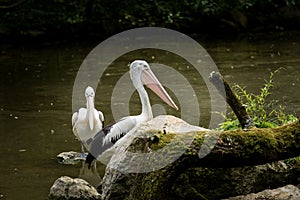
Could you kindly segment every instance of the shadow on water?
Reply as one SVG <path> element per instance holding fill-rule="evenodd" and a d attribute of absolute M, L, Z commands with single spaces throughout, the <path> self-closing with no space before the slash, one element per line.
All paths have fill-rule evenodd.
<path fill-rule="evenodd" d="M 84 58 L 98 43 L 78 43 L 72 44 L 31 47 L 27 46 L 14 48 L 10 47 L 1 48 L 0 60 L 1 64 L 0 85 L 0 122 L 1 132 L 0 136 L 1 150 L 0 159 L 1 169 L 0 198 L 11 199 L 46 199 L 52 184 L 57 178 L 63 175 L 74 177 L 89 175 L 85 171 L 81 171 L 81 165 L 69 166 L 57 164 L 56 155 L 61 152 L 73 150 L 80 151 L 80 144 L 75 139 L 71 131 L 72 97 L 73 84 L 79 67 Z M 278 99 L 286 105 L 288 112 L 300 115 L 299 84 L 300 71 L 299 46 L 299 32 L 285 35 L 263 35 L 258 38 L 244 38 L 236 40 L 199 41 L 210 54 L 218 66 L 220 71 L 231 84 L 236 83 L 247 87 L 248 91 L 257 93 L 268 77 L 270 72 L 280 67 L 285 67 L 274 79 L 276 85 L 273 98 Z M 189 80 L 200 99 L 201 119 L 198 123 L 202 126 L 207 126 L 210 116 L 209 99 L 207 89 L 202 80 L 194 76 L 193 68 L 179 58 L 170 57 L 169 53 L 151 50 L 144 50 L 122 56 L 110 66 L 101 81 L 96 93 L 96 107 L 100 109 L 105 113 L 106 123 L 113 121 L 111 110 L 110 100 L 113 87 L 120 76 L 128 70 L 127 64 L 137 57 L 156 62 L 163 62 L 184 74 Z M 135 92 L 131 99 L 130 112 L 135 114 L 140 112 L 140 104 Z M 152 103 L 159 104 L 160 100 L 149 91 Z M 179 115 L 174 111 L 168 110 L 168 114 Z M 160 113 L 159 108 L 156 114 Z"/>

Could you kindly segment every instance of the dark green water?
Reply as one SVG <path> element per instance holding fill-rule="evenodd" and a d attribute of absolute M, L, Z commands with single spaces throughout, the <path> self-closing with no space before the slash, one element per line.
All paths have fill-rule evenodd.
<path fill-rule="evenodd" d="M 47 199 L 50 187 L 57 178 L 63 175 L 78 177 L 81 165 L 65 166 L 57 163 L 56 156 L 60 152 L 72 150 L 80 151 L 79 142 L 75 140 L 71 130 L 72 100 L 72 90 L 77 71 L 86 55 L 100 42 L 80 42 L 73 44 L 46 45 L 14 47 L 9 45 L 2 47 L 0 57 L 1 68 L 0 81 L 0 142 L 1 146 L 0 163 L 1 182 L 0 187 L 0 199 Z M 200 44 L 204 46 L 216 63 L 221 73 L 231 84 L 236 83 L 247 87 L 249 92 L 257 93 L 268 77 L 270 72 L 280 67 L 285 67 L 274 78 L 276 86 L 272 96 L 285 104 L 288 112 L 300 115 L 300 94 L 299 90 L 300 66 L 300 33 L 287 33 L 281 34 L 277 33 L 251 37 L 243 37 L 231 40 L 209 40 L 199 39 Z M 107 122 L 113 121 L 110 102 L 112 88 L 120 76 L 129 69 L 126 64 L 137 57 L 157 61 L 162 61 L 182 72 L 190 81 L 194 89 L 199 96 L 201 115 L 200 125 L 206 126 L 210 118 L 209 99 L 208 94 L 201 80 L 193 79 L 194 72 L 188 68 L 178 59 L 169 58 L 167 53 L 152 51 L 139 51 L 125 56 L 117 60 L 108 70 L 97 90 L 96 97 L 96 106 L 103 111 Z M 130 110 L 132 114 L 140 112 L 139 102 L 135 93 L 131 99 Z M 155 103 L 161 101 L 150 93 L 151 101 Z M 178 115 L 176 111 L 168 110 L 168 114 Z"/>

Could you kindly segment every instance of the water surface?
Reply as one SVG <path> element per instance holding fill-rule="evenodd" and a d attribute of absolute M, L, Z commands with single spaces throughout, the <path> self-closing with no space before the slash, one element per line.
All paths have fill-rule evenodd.
<path fill-rule="evenodd" d="M 86 55 L 101 41 L 98 42 L 80 42 L 73 44 L 22 46 L 17 47 L 11 46 L 2 47 L 0 57 L 1 68 L 0 81 L 0 142 L 1 146 L 0 163 L 1 168 L 0 199 L 47 199 L 50 187 L 57 178 L 63 175 L 74 177 L 79 175 L 81 165 L 69 166 L 57 164 L 56 155 L 61 152 L 71 150 L 80 151 L 80 146 L 73 136 L 71 129 L 72 101 L 72 90 L 77 71 Z M 300 71 L 299 44 L 300 32 L 268 34 L 252 37 L 247 36 L 235 39 L 207 40 L 200 37 L 195 37 L 207 50 L 213 58 L 222 74 L 230 84 L 236 83 L 246 87 L 249 92 L 257 93 L 268 77 L 270 72 L 280 67 L 286 68 L 278 73 L 274 79 L 276 85 L 272 98 L 278 99 L 286 106 L 289 113 L 300 115 L 299 83 Z M 110 107 L 118 105 L 111 105 L 111 92 L 118 79 L 128 70 L 128 63 L 137 57 L 156 62 L 162 62 L 181 72 L 191 83 L 199 99 L 201 118 L 198 124 L 207 128 L 210 118 L 210 100 L 207 89 L 202 80 L 195 76 L 195 70 L 181 59 L 172 56 L 167 52 L 163 52 L 152 50 L 143 50 L 126 55 L 120 58 L 109 67 L 98 85 L 96 96 L 96 106 L 104 112 L 107 123 L 114 121 Z M 141 112 L 138 97 L 135 92 L 131 99 L 130 112 L 134 114 Z M 149 92 L 152 104 L 161 104 L 161 101 L 153 93 Z M 180 117 L 179 113 L 164 106 L 166 113 Z M 161 107 L 157 106 L 155 114 L 161 114 Z M 189 118 L 193 118 L 194 113 L 191 113 Z"/>

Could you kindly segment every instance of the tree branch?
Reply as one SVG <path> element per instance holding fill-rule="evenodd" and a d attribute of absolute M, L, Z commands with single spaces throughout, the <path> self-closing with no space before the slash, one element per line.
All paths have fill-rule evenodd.
<path fill-rule="evenodd" d="M 203 142 L 206 137 L 213 137 L 215 131 L 206 131 L 192 132 L 189 134 L 195 134 L 192 144 L 186 147 L 186 151 L 176 162 L 180 162 L 180 166 L 191 167 L 233 167 L 253 165 L 258 165 L 280 160 L 295 157 L 300 155 L 300 123 L 298 120 L 297 122 L 277 128 L 266 128 L 262 129 L 254 128 L 250 130 L 223 131 L 216 134 L 218 136 L 216 144 L 207 142 Z M 159 135 L 160 141 L 156 144 L 152 144 L 150 148 L 156 150 L 165 146 L 179 135 L 171 133 L 169 134 L 165 134 Z M 204 158 L 200 158 L 199 155 L 200 149 L 211 151 Z M 184 145 L 184 137 L 182 137 L 182 145 Z M 175 145 L 175 150 L 178 149 Z"/>
<path fill-rule="evenodd" d="M 209 79 L 223 97 L 236 115 L 243 129 L 249 129 L 254 126 L 253 120 L 251 118 L 247 113 L 245 108 L 242 104 L 237 98 L 236 96 L 231 89 L 229 85 L 223 78 L 220 74 L 213 71 L 210 75 Z"/>
<path fill-rule="evenodd" d="M 0 9 L 8 9 L 13 8 L 17 6 L 26 1 L 27 0 L 21 0 L 19 1 L 7 6 L 0 6 Z"/>

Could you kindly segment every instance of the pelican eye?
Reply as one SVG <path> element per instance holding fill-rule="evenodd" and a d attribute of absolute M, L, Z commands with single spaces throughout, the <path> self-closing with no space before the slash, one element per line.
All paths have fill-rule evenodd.
<path fill-rule="evenodd" d="M 89 97 L 93 97 L 94 95 L 94 93 L 91 93 L 86 95 Z"/>
<path fill-rule="evenodd" d="M 145 70 L 149 70 L 149 67 L 147 65 L 143 65 L 143 69 Z"/>

